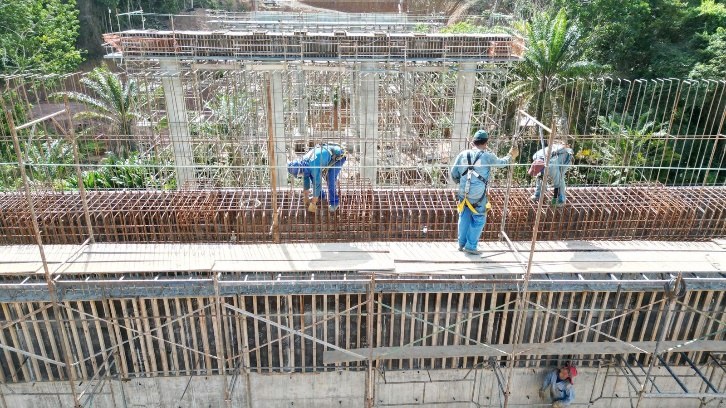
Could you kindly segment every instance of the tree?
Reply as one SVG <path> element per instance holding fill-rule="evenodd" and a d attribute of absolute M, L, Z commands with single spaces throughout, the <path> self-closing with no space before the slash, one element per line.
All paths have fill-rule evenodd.
<path fill-rule="evenodd" d="M 111 136 L 109 143 L 110 150 L 120 157 L 126 157 L 135 147 L 133 141 L 133 127 L 139 116 L 133 109 L 139 97 L 139 91 L 136 83 L 132 78 L 124 81 L 116 74 L 103 67 L 95 69 L 79 81 L 96 96 L 78 92 L 62 92 L 51 95 L 55 98 L 67 96 L 69 100 L 86 105 L 90 109 L 75 114 L 73 118 L 105 122 L 112 125 Z"/>
<path fill-rule="evenodd" d="M 75 0 L 13 0 L 9 1 L 0 1 L 0 48 L 0 73 L 8 74 L 34 72 L 49 73 L 62 73 L 74 70 L 82 60 L 81 52 L 74 46 L 79 33 L 78 12 L 75 8 Z"/>
<path fill-rule="evenodd" d="M 555 6 L 565 9 L 585 34 L 583 40 L 583 55 L 588 59 L 609 67 L 616 76 L 628 78 L 681 78 L 687 76 L 698 62 L 707 64 L 711 55 L 703 52 L 717 28 L 726 26 L 726 6 L 719 0 L 555 0 Z"/>
<path fill-rule="evenodd" d="M 591 71 L 595 68 L 593 64 L 582 61 L 577 47 L 580 36 L 577 27 L 569 22 L 563 9 L 556 14 L 543 13 L 535 17 L 529 22 L 515 22 L 514 29 L 527 41 L 527 49 L 524 54 L 524 60 L 515 66 L 514 73 L 518 78 L 509 85 L 507 92 L 509 96 L 519 98 L 520 104 L 525 106 L 534 100 L 535 104 L 534 113 L 536 117 L 541 118 L 547 107 L 553 109 L 552 92 L 557 88 L 557 79 L 576 75 Z"/>

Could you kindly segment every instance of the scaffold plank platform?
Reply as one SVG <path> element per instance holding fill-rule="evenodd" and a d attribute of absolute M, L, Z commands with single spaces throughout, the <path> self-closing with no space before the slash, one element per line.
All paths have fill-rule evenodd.
<path fill-rule="evenodd" d="M 530 242 L 487 242 L 480 245 L 484 252 L 479 257 L 458 251 L 454 242 L 363 242 L 359 243 L 251 244 L 146 244 L 100 243 L 81 245 L 48 245 L 44 247 L 51 277 L 70 297 L 93 297 L 111 289 L 116 296 L 150 293 L 160 296 L 196 291 L 211 292 L 216 277 L 223 293 L 332 293 L 343 291 L 365 292 L 371 276 L 376 275 L 376 285 L 400 292 L 437 290 L 447 286 L 452 291 L 478 288 L 483 290 L 492 285 L 515 288 L 523 282 Z M 535 244 L 530 280 L 533 290 L 638 290 L 658 288 L 678 273 L 683 273 L 685 281 L 694 288 L 715 289 L 726 286 L 726 250 L 713 241 L 697 242 L 675 242 L 545 241 Z M 6 289 L 2 297 L 38 296 L 43 285 L 44 270 L 37 247 L 30 245 L 3 246 L 0 257 L 0 289 Z"/>
<path fill-rule="evenodd" d="M 616 355 L 620 354 L 641 353 L 647 350 L 655 350 L 656 341 L 622 342 L 610 341 L 612 342 L 581 342 L 520 344 L 515 347 L 511 344 L 483 345 L 412 346 L 351 349 L 344 352 L 333 350 L 326 350 L 323 359 L 324 363 L 329 364 L 343 363 L 364 360 L 356 357 L 352 353 L 375 359 L 445 358 L 465 357 L 469 356 L 502 357 L 512 353 L 522 355 L 564 355 L 571 354 L 576 349 L 578 353 L 585 354 Z M 682 341 L 665 341 L 660 344 L 660 350 L 674 349 L 679 352 L 708 351 L 719 353 L 726 353 L 726 341 L 700 340 L 686 343 Z"/>

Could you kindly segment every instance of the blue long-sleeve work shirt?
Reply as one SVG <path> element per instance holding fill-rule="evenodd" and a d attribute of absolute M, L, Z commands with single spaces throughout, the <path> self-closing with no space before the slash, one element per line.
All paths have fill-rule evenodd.
<path fill-rule="evenodd" d="M 333 163 L 329 163 L 333 157 L 343 156 L 344 151 L 340 146 L 334 145 L 326 145 L 327 148 L 320 146 L 315 147 L 306 153 L 302 160 L 305 165 L 303 168 L 303 186 L 305 190 L 309 190 L 312 183 L 313 191 L 313 197 L 321 197 L 322 193 L 322 174 L 324 169 Z"/>
<path fill-rule="evenodd" d="M 467 156 L 470 156 L 474 170 L 488 183 L 492 167 L 503 167 L 511 162 L 511 156 L 507 155 L 502 158 L 498 158 L 494 153 L 488 150 L 481 150 L 476 148 L 463 151 L 457 156 L 451 169 L 451 178 L 459 184 L 459 199 L 463 199 L 465 194 L 467 175 L 463 175 L 469 166 Z M 473 175 L 470 179 L 470 185 L 467 197 L 471 203 L 479 203 L 478 208 L 485 208 L 486 204 L 486 197 L 484 197 L 486 189 L 486 184 L 478 178 Z M 475 163 L 475 158 L 480 151 L 482 153 L 479 159 Z"/>
<path fill-rule="evenodd" d="M 554 392 L 552 393 L 554 397 L 553 402 L 560 401 L 566 405 L 568 405 L 574 401 L 575 395 L 574 388 L 570 381 L 566 380 L 558 382 L 558 371 L 552 371 L 545 377 L 542 389 L 547 389 L 548 385 L 552 385 Z"/>

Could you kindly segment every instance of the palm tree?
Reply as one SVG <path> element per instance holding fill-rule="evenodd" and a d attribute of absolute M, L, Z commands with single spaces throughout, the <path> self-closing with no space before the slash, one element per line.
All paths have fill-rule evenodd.
<path fill-rule="evenodd" d="M 541 120 L 547 109 L 552 110 L 556 107 L 556 101 L 552 100 L 558 85 L 558 79 L 579 75 L 593 70 L 594 65 L 580 60 L 577 45 L 580 37 L 577 27 L 568 21 L 565 11 L 561 9 L 557 14 L 543 13 L 536 16 L 529 22 L 514 22 L 515 33 L 523 38 L 528 42 L 523 61 L 516 65 L 513 71 L 517 78 L 508 86 L 507 91 L 508 96 L 519 99 L 519 106 L 525 107 L 535 100 L 534 115 Z"/>
<path fill-rule="evenodd" d="M 136 83 L 132 78 L 124 81 L 116 74 L 104 67 L 100 67 L 95 69 L 80 80 L 83 85 L 95 95 L 78 92 L 60 92 L 52 95 L 56 97 L 67 96 L 69 100 L 77 102 L 86 106 L 88 110 L 75 114 L 73 118 L 101 121 L 112 125 L 111 136 L 109 140 L 109 149 L 119 157 L 126 157 L 135 147 L 132 130 L 135 123 L 138 119 L 138 114 L 132 111 L 139 95 L 139 90 Z"/>

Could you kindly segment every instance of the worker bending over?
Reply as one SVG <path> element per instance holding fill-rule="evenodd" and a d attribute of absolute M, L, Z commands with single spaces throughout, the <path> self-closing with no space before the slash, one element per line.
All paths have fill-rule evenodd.
<path fill-rule="evenodd" d="M 295 177 L 303 177 L 303 201 L 309 212 L 317 212 L 317 204 L 320 198 L 325 198 L 325 193 L 322 188 L 322 179 L 325 178 L 327 182 L 327 197 L 329 205 L 329 210 L 332 212 L 336 211 L 339 205 L 339 196 L 337 190 L 337 179 L 346 160 L 346 152 L 344 148 L 337 144 L 325 143 L 321 145 L 317 145 L 306 153 L 301 159 L 297 159 L 288 163 L 288 173 Z M 312 199 L 310 196 L 310 190 L 312 183 L 313 193 Z"/>
<path fill-rule="evenodd" d="M 553 144 L 552 152 L 549 163 L 548 178 L 551 180 L 554 187 L 554 195 L 551 201 L 551 205 L 556 206 L 563 206 L 566 201 L 566 189 L 565 174 L 570 166 L 573 158 L 573 150 L 564 143 L 557 141 Z M 535 193 L 529 198 L 533 201 L 538 201 L 543 191 L 546 187 L 543 181 L 546 154 L 550 151 L 549 147 L 538 150 L 533 156 L 533 162 L 528 172 L 532 177 L 536 177 L 536 184 Z"/>
<path fill-rule="evenodd" d="M 547 400 L 547 390 L 549 389 L 553 408 L 563 408 L 569 406 L 573 401 L 575 397 L 573 378 L 577 375 L 576 367 L 568 364 L 559 369 L 549 372 L 545 378 L 542 388 L 539 391 L 540 399 Z"/>
<path fill-rule="evenodd" d="M 459 250 L 471 254 L 480 254 L 478 243 L 486 221 L 487 191 L 491 168 L 504 166 L 515 160 L 519 152 L 516 146 L 512 146 L 508 155 L 499 159 L 487 146 L 489 136 L 485 130 L 480 130 L 475 133 L 472 141 L 474 149 L 464 150 L 457 156 L 451 169 L 451 177 L 459 186 L 457 197 L 459 217 L 458 226 L 458 242 Z"/>

